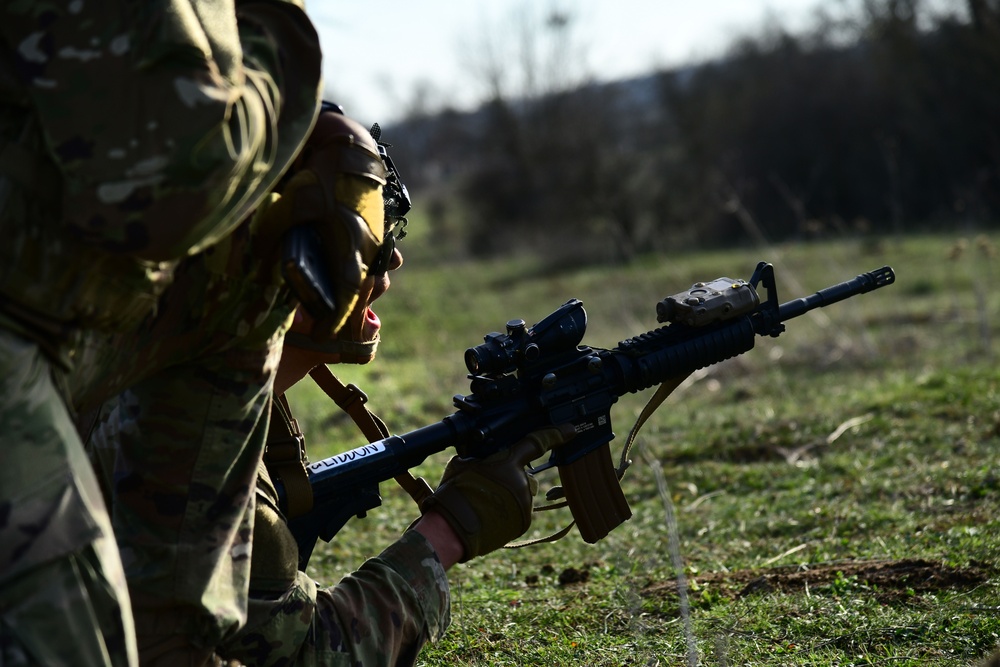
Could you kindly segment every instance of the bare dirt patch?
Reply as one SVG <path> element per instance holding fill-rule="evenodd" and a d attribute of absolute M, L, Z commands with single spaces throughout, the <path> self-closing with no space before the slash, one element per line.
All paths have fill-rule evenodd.
<path fill-rule="evenodd" d="M 755 595 L 799 593 L 807 589 L 817 593 L 839 594 L 849 591 L 871 595 L 884 604 L 897 603 L 923 594 L 946 590 L 969 590 L 987 581 L 996 571 L 992 566 L 974 562 L 964 567 L 953 567 L 937 562 L 919 559 L 899 560 L 849 561 L 814 565 L 725 572 L 702 573 L 688 578 L 696 585 L 713 585 L 720 594 L 737 599 Z M 651 597 L 677 596 L 677 581 L 652 582 L 641 591 L 641 595 Z"/>

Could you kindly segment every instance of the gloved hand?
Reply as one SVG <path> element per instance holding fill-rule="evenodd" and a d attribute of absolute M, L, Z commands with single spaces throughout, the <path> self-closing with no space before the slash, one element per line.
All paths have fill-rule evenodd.
<path fill-rule="evenodd" d="M 320 312 L 321 301 L 309 298 L 291 285 L 313 316 L 317 326 L 312 335 L 318 340 L 332 337 L 343 324 L 353 307 L 368 270 L 376 258 L 385 233 L 382 187 L 386 184 L 386 169 L 374 140 L 363 126 L 339 113 L 323 111 L 298 158 L 289 171 L 290 179 L 280 187 L 280 196 L 253 220 L 264 245 L 280 246 L 285 233 L 295 227 L 307 226 L 314 230 L 322 269 L 328 278 L 327 290 L 333 295 L 334 312 Z"/>
<path fill-rule="evenodd" d="M 530 526 L 533 498 L 537 490 L 537 480 L 525 471 L 525 466 L 554 447 L 566 442 L 576 434 L 571 424 L 556 428 L 547 428 L 532 433 L 511 447 L 484 459 L 453 457 L 447 466 L 437 490 L 421 504 L 421 512 L 436 511 L 448 522 L 463 544 L 464 553 L 460 563 L 493 551 L 524 534 Z"/>

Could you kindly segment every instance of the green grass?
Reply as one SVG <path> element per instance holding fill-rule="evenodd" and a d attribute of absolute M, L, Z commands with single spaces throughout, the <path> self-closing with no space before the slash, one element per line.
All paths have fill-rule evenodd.
<path fill-rule="evenodd" d="M 583 299 L 590 318 L 585 344 L 604 348 L 655 326 L 655 302 L 702 279 L 748 277 L 759 259 L 775 264 L 780 300 L 789 300 L 888 263 L 897 271 L 897 284 L 790 321 L 782 337 L 758 340 L 755 350 L 695 375 L 669 398 L 642 430 L 624 486 L 634 517 L 596 545 L 584 544 L 575 531 L 558 543 L 496 553 L 452 569 L 453 623 L 444 640 L 423 650 L 420 665 L 686 665 L 693 654 L 702 665 L 973 665 L 1000 643 L 1000 382 L 995 356 L 1000 296 L 991 284 L 997 270 L 991 240 L 938 236 L 782 246 L 778 248 L 642 258 L 628 266 L 591 268 L 551 274 L 536 260 L 437 264 L 416 232 L 388 296 L 376 305 L 384 326 L 379 358 L 372 366 L 334 368 L 342 379 L 360 384 L 371 396 L 370 406 L 399 434 L 453 413 L 451 396 L 468 392 L 462 352 L 515 316 L 534 323 L 572 297 Z M 387 482 L 383 507 L 348 525 L 331 544 L 320 544 L 310 566 L 313 577 L 331 583 L 392 541 L 416 514 L 407 496 Z M 291 393 L 314 460 L 362 444 L 362 439 L 313 386 L 303 383 Z M 619 447 L 649 394 L 623 397 L 612 412 Z M 435 482 L 449 455 L 442 451 L 415 471 Z M 542 515 L 528 537 L 558 530 L 569 517 Z M 675 556 L 682 561 L 684 586 L 679 588 Z"/>

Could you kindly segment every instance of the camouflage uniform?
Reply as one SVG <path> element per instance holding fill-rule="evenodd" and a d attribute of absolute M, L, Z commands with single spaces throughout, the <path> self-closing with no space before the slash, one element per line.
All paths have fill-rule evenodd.
<path fill-rule="evenodd" d="M 258 479 L 248 622 L 243 630 L 218 650 L 220 655 L 256 667 L 293 665 L 306 667 L 363 665 L 369 667 L 413 665 L 424 643 L 440 639 L 450 623 L 450 590 L 445 570 L 427 540 L 413 529 L 334 587 L 322 588 L 303 572 L 297 571 L 298 553 L 296 544 L 278 508 L 278 497 L 266 467 L 262 465 Z"/>
<path fill-rule="evenodd" d="M 156 315 L 145 320 L 134 334 L 111 336 L 90 336 L 83 350 L 87 372 L 73 375 L 73 395 L 98 396 L 121 391 L 102 405 L 86 441 L 112 513 L 113 524 L 128 581 L 142 664 L 200 664 L 220 641 L 235 632 L 246 619 L 245 589 L 248 585 L 254 481 L 266 431 L 271 386 L 293 302 L 273 271 L 274 261 L 264 265 L 249 248 L 251 225 L 243 225 L 222 242 L 177 266 L 174 283 L 165 291 Z"/>
<path fill-rule="evenodd" d="M 0 482 L 0 661 L 4 664 L 134 664 L 135 646 L 124 580 L 105 509 L 66 408 L 64 384 L 82 331 L 128 330 L 150 311 L 178 259 L 222 239 L 270 188 L 308 134 L 318 105 L 320 55 L 316 35 L 300 6 L 279 2 L 239 3 L 239 19 L 233 4 L 169 0 L 159 3 L 110 2 L 4 3 L 0 16 L 0 236 L 0 366 L 5 394 L 0 420 L 4 440 Z"/>
<path fill-rule="evenodd" d="M 265 248 L 260 249 L 254 225 L 246 224 L 207 252 L 182 262 L 154 317 L 147 319 L 133 336 L 91 337 L 85 351 L 87 373 L 74 374 L 74 392 L 97 397 L 126 386 L 130 387 L 104 404 L 86 442 L 110 505 L 133 601 L 137 633 L 144 663 L 187 664 L 211 651 L 249 664 L 374 665 L 412 663 L 423 643 L 442 634 L 448 623 L 448 585 L 444 570 L 424 537 L 412 531 L 335 588 L 322 589 L 296 569 L 297 555 L 287 549 L 292 537 L 276 508 L 276 494 L 261 463 L 271 385 L 292 303 Z"/>

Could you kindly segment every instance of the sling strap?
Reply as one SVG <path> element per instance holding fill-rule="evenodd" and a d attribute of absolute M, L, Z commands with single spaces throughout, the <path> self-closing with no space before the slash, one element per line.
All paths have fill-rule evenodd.
<path fill-rule="evenodd" d="M 270 473 L 283 483 L 286 493 L 287 515 L 289 519 L 305 514 L 313 508 L 313 496 L 307 469 L 309 464 L 305 440 L 297 421 L 292 414 L 286 398 L 283 393 L 272 401 L 272 418 L 265 450 L 264 460 Z M 354 384 L 344 384 L 323 364 L 309 371 L 310 377 L 338 407 L 349 415 L 369 442 L 376 442 L 390 436 L 389 429 L 381 419 L 368 409 L 368 395 Z M 424 478 L 415 478 L 407 470 L 393 478 L 418 505 L 433 492 Z"/>
<path fill-rule="evenodd" d="M 371 443 L 389 437 L 390 433 L 384 422 L 370 411 L 367 406 L 368 396 L 354 384 L 345 385 L 323 364 L 311 370 L 310 375 L 315 382 L 340 408 L 349 414 Z M 394 477 L 395 481 L 405 490 L 419 507 L 425 498 L 434 492 L 424 478 L 416 478 L 407 470 Z"/>
<path fill-rule="evenodd" d="M 286 518 L 291 519 L 307 513 L 313 506 L 313 495 L 306 468 L 308 464 L 304 438 L 297 421 L 292 414 L 286 398 L 283 393 L 272 400 L 271 417 L 264 454 L 264 462 L 270 474 L 284 486 L 286 499 Z"/>

